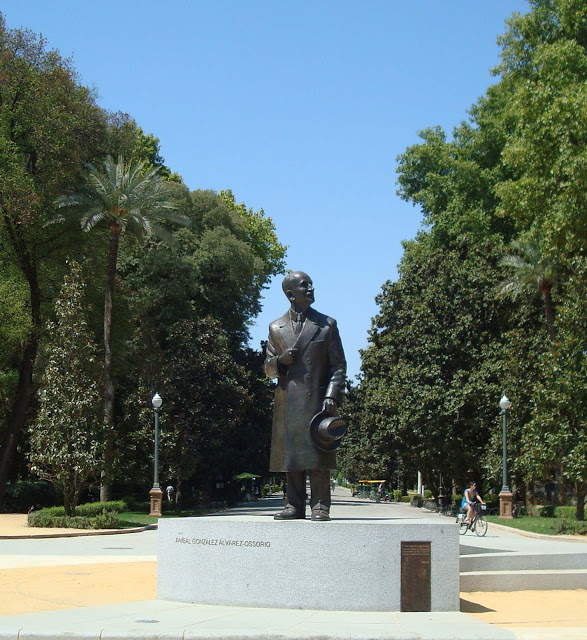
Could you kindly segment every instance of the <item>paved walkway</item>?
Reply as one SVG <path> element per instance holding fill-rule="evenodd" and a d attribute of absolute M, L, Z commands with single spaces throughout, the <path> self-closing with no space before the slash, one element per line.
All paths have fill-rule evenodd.
<path fill-rule="evenodd" d="M 225 607 L 208 607 L 156 601 L 156 530 L 122 535 L 41 539 L 43 538 L 0 540 L 0 616 L 0 640 L 16 638 L 20 629 L 41 634 L 51 628 L 56 633 L 70 628 L 89 637 L 108 629 L 109 634 L 130 635 L 147 638 L 169 634 L 174 637 L 255 637 L 279 632 L 287 638 L 308 637 L 320 630 L 327 637 L 360 637 L 369 631 L 370 637 L 393 638 L 454 638 L 583 639 L 587 637 L 587 590 L 564 591 L 484 592 L 461 593 L 461 614 L 376 614 L 329 612 L 299 612 L 264 609 L 254 610 Z M 402 504 L 369 502 L 351 497 L 347 489 L 336 488 L 332 515 L 337 519 L 357 519 L 415 520 L 444 517 Z M 577 547 L 574 540 L 524 538 L 511 530 L 491 526 L 485 539 L 467 534 L 460 539 L 462 553 L 486 553 L 491 550 L 550 551 Z M 230 510 L 230 515 L 271 515 L 283 502 L 275 497 Z M 31 534 L 25 524 L 26 516 L 0 515 L 0 536 Z M 37 530 L 38 534 L 72 533 L 71 531 Z M 178 635 L 179 625 L 188 634 Z M 343 619 L 345 632 L 338 627 Z"/>

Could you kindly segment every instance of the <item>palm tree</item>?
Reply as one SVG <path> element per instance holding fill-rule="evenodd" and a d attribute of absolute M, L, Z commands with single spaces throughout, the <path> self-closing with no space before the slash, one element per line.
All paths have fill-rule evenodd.
<path fill-rule="evenodd" d="M 50 222 L 62 222 L 69 218 L 79 220 L 83 231 L 88 232 L 95 228 L 106 228 L 109 233 L 109 244 L 104 309 L 104 408 L 105 450 L 100 497 L 102 502 L 108 500 L 114 456 L 114 387 L 112 377 L 112 335 L 114 290 L 120 237 L 123 232 L 130 233 L 140 240 L 151 235 L 165 236 L 165 230 L 159 226 L 158 221 L 169 220 L 185 225 L 189 224 L 189 218 L 173 213 L 177 207 L 171 196 L 170 184 L 162 179 L 158 169 L 145 167 L 143 162 L 125 162 L 121 155 L 116 163 L 110 156 L 105 160 L 101 171 L 89 164 L 87 178 L 78 190 L 64 194 L 57 199 L 55 203 L 61 214 Z"/>
<path fill-rule="evenodd" d="M 501 295 L 513 294 L 514 298 L 522 292 L 539 290 L 543 297 L 548 336 L 553 343 L 556 338 L 555 310 L 552 298 L 552 290 L 558 280 L 557 267 L 554 261 L 544 257 L 537 243 L 530 241 L 515 241 L 510 245 L 514 252 L 505 256 L 499 261 L 499 265 L 510 269 L 511 273 L 509 277 L 502 281 L 499 286 L 499 291 Z"/>

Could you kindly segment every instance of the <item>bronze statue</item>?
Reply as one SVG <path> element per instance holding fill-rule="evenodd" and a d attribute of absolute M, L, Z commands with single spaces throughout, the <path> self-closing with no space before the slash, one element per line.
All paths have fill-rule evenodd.
<path fill-rule="evenodd" d="M 276 520 L 305 519 L 306 475 L 309 471 L 311 490 L 311 520 L 328 522 L 331 502 L 330 470 L 336 468 L 335 450 L 347 425 L 335 414 L 342 400 L 346 371 L 346 361 L 335 320 L 310 308 L 314 300 L 314 289 L 312 279 L 304 272 L 292 272 L 284 278 L 282 287 L 292 306 L 282 317 L 270 324 L 264 372 L 270 377 L 278 379 L 275 395 L 270 464 L 270 471 L 286 473 L 288 506 L 274 516 Z"/>

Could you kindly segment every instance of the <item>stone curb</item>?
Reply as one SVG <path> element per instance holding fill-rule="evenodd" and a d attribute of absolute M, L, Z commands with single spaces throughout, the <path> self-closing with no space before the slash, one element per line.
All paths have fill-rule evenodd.
<path fill-rule="evenodd" d="M 115 535 L 141 532 L 149 530 L 154 530 L 158 529 L 158 524 L 153 524 L 140 527 L 116 530 L 111 529 L 105 530 L 96 530 L 80 531 L 61 533 L 33 534 L 0 535 L 0 540 L 15 539 L 33 539 L 56 538 L 62 538 L 79 537 L 103 535 Z"/>

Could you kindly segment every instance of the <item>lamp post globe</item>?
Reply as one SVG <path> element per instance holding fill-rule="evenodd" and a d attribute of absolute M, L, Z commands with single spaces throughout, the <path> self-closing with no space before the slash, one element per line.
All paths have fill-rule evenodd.
<path fill-rule="evenodd" d="M 150 511 L 149 515 L 155 517 L 162 517 L 161 509 L 163 493 L 159 484 L 159 410 L 162 405 L 162 399 L 157 392 L 151 399 L 154 412 L 154 479 L 153 486 L 149 493 L 150 497 Z"/>
<path fill-rule="evenodd" d="M 500 501 L 500 518 L 509 519 L 513 518 L 512 511 L 513 495 L 509 488 L 507 481 L 507 414 L 512 404 L 504 393 L 499 403 L 502 416 L 502 437 L 503 455 L 502 466 L 503 474 L 501 491 L 499 495 Z"/>

